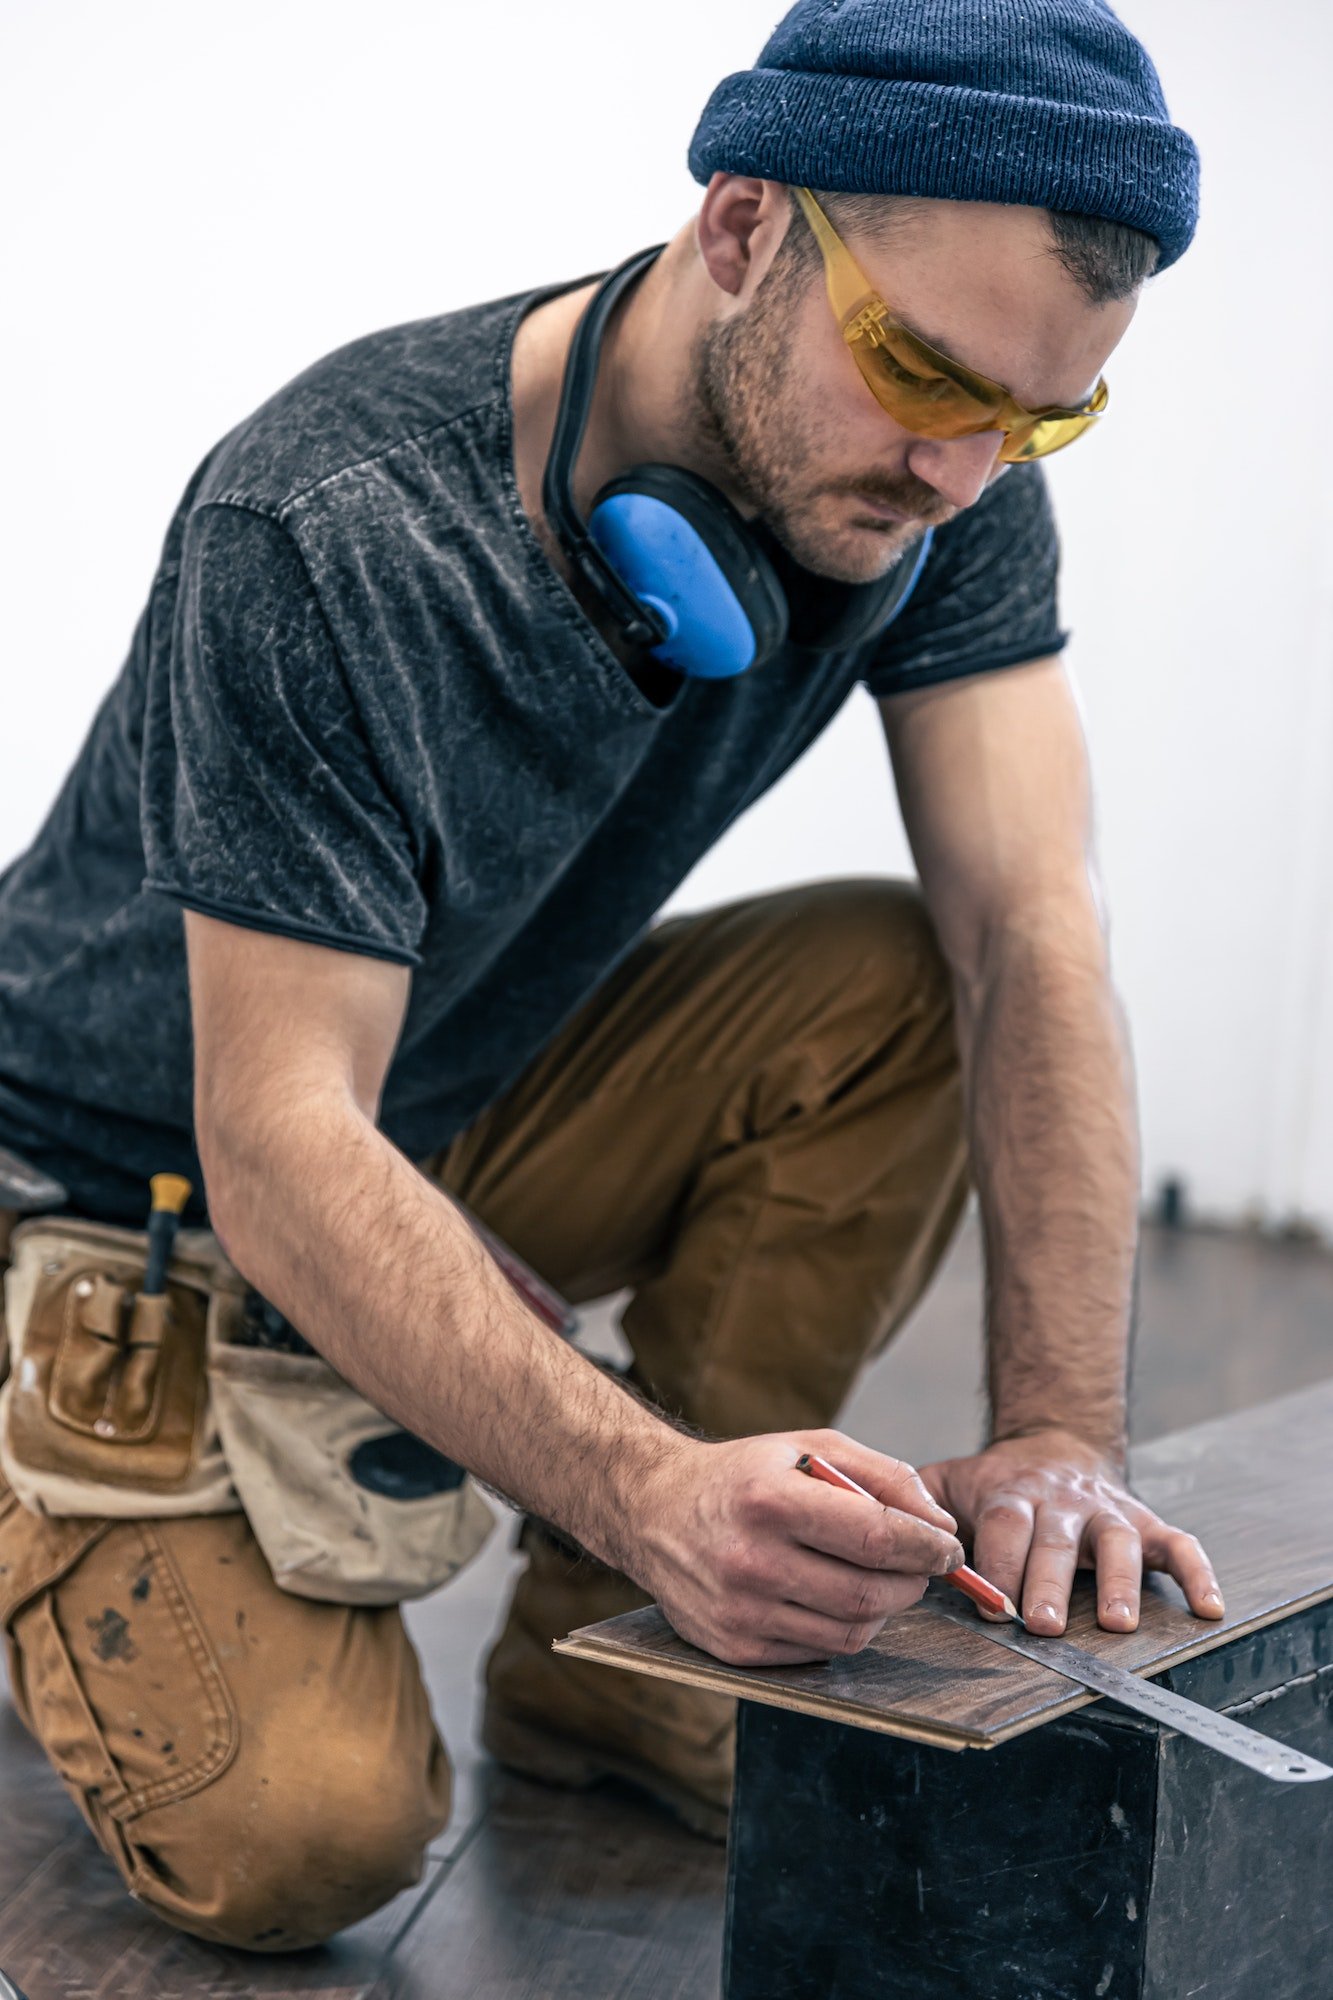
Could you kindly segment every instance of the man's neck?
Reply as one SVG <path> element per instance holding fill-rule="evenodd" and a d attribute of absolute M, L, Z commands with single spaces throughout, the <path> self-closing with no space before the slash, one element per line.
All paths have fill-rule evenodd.
<path fill-rule="evenodd" d="M 605 333 L 587 426 L 572 481 L 576 506 L 584 519 L 600 487 L 633 464 L 662 461 L 710 474 L 697 434 L 690 374 L 690 355 L 701 316 L 692 268 L 691 224 L 676 237 L 618 307 Z M 597 287 L 590 285 L 545 301 L 525 314 L 515 333 L 511 373 L 515 468 L 521 502 L 551 563 L 573 588 L 577 580 L 543 513 L 542 488 L 570 346 L 578 320 Z M 621 658 L 626 658 L 609 622 L 580 590 L 580 601 Z"/>

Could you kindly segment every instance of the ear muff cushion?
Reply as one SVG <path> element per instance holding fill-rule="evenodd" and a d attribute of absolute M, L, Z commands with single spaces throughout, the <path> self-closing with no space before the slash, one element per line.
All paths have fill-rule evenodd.
<path fill-rule="evenodd" d="M 712 557 L 754 634 L 754 664 L 758 664 L 784 644 L 788 622 L 787 599 L 772 563 L 751 537 L 744 521 L 724 495 L 704 479 L 686 469 L 657 464 L 633 466 L 598 491 L 588 518 L 593 519 L 600 504 L 621 495 L 639 495 L 672 508 L 697 536 Z M 626 578 L 634 588 L 637 580 Z"/>

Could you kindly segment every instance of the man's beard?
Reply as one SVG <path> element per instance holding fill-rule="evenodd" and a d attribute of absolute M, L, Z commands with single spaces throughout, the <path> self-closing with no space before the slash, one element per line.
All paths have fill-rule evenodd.
<path fill-rule="evenodd" d="M 953 516 L 938 493 L 910 475 L 895 478 L 873 471 L 855 479 L 819 478 L 821 428 L 798 384 L 792 394 L 795 365 L 790 334 L 799 301 L 809 281 L 805 270 L 780 253 L 747 309 L 736 315 L 703 326 L 692 350 L 693 426 L 706 450 L 716 458 L 740 507 L 754 512 L 798 562 L 814 572 L 847 583 L 869 582 L 885 575 L 920 538 L 921 525 Z M 862 515 L 855 526 L 821 530 L 814 510 L 818 502 L 863 493 L 913 518 L 908 523 Z"/>

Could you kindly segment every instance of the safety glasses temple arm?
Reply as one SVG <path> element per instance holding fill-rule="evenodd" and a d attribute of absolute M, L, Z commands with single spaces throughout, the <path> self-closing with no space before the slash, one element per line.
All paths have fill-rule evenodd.
<path fill-rule="evenodd" d="M 874 290 L 811 192 L 804 187 L 794 187 L 792 191 L 815 237 L 823 256 L 828 298 L 843 331 L 866 305 L 877 299 Z"/>

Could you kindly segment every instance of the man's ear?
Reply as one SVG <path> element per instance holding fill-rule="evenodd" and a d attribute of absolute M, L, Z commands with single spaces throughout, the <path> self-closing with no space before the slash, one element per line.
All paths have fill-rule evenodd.
<path fill-rule="evenodd" d="M 696 223 L 697 244 L 706 270 L 718 288 L 734 297 L 755 289 L 772 262 L 781 241 L 793 219 L 790 197 L 780 183 L 718 172 L 712 175 Z"/>

